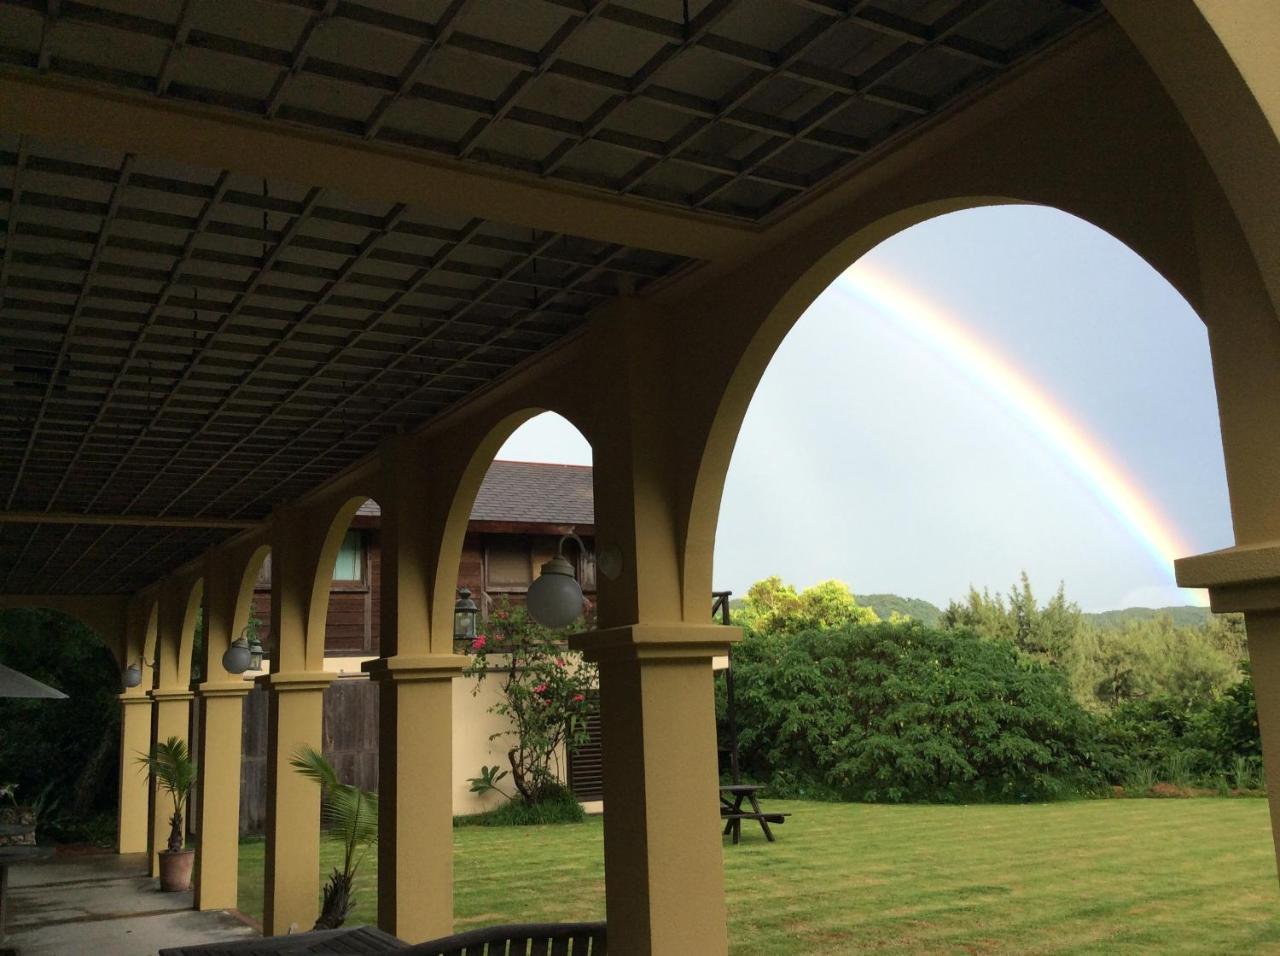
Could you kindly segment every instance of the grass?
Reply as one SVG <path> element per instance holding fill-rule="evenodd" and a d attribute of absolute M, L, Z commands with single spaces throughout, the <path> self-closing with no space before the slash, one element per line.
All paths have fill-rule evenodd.
<path fill-rule="evenodd" d="M 790 956 L 794 954 L 1133 954 L 1280 953 L 1280 897 L 1265 800 L 1204 798 L 1192 800 L 1102 800 L 1019 806 L 892 806 L 769 800 L 767 809 L 793 813 L 773 845 L 744 825 L 742 845 L 724 847 L 731 952 L 740 956 Z M 604 912 L 601 820 L 576 825 L 454 830 L 457 929 L 502 922 L 600 919 Z M 242 843 L 240 909 L 261 916 L 263 844 Z M 373 922 L 376 864 L 371 853 L 358 890 L 357 922 Z M 325 873 L 337 858 L 338 846 L 326 841 L 321 855 Z"/>

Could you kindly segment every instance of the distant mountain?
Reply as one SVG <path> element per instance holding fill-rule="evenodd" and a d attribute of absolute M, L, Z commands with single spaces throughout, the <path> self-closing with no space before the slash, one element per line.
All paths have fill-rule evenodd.
<path fill-rule="evenodd" d="M 1172 606 L 1157 609 L 1136 607 L 1100 612 L 1086 612 L 1082 617 L 1099 629 L 1117 629 L 1123 627 L 1127 622 L 1148 620 L 1164 615 L 1171 618 L 1175 626 L 1192 628 L 1204 625 L 1211 619 L 1212 613 L 1208 608 L 1193 606 Z M 872 608 L 881 619 L 888 620 L 895 611 L 927 625 L 937 624 L 941 620 L 942 610 L 927 600 L 916 598 L 909 598 L 894 594 L 855 595 L 859 605 Z"/>
<path fill-rule="evenodd" d="M 1189 606 L 1172 606 L 1156 609 L 1137 607 L 1094 613 L 1087 613 L 1083 616 L 1100 629 L 1118 629 L 1128 622 L 1148 620 L 1162 616 L 1168 616 L 1177 627 L 1195 628 L 1205 625 L 1214 615 L 1207 607 Z"/>
<path fill-rule="evenodd" d="M 859 606 L 869 607 L 883 620 L 889 620 L 893 613 L 898 613 L 930 626 L 939 623 L 942 615 L 941 609 L 925 599 L 903 597 L 895 594 L 873 594 L 869 595 L 854 595 Z"/>

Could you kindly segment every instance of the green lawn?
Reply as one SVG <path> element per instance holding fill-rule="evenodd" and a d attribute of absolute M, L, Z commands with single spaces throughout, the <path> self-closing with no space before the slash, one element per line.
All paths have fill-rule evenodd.
<path fill-rule="evenodd" d="M 1042 805 L 957 807 L 832 804 L 768 800 L 768 809 L 793 813 L 774 845 L 744 827 L 743 844 L 724 848 L 732 952 L 736 954 L 955 953 L 1186 953 L 1280 953 L 1280 896 L 1264 799 L 1203 799 L 1185 800 L 1099 800 Z M 457 928 L 502 922 L 599 919 L 603 913 L 602 823 L 598 817 L 578 826 L 454 830 Z M 242 844 L 240 909 L 261 916 L 262 843 Z M 359 895 L 358 920 L 372 922 L 376 863 L 370 855 Z M 324 845 L 325 871 L 339 855 L 336 844 Z"/>

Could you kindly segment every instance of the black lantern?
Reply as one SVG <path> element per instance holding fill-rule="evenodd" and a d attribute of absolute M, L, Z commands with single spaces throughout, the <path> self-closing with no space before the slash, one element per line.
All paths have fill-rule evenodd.
<path fill-rule="evenodd" d="M 262 670 L 262 663 L 264 656 L 264 648 L 256 633 L 256 627 L 253 630 L 245 629 L 249 630 L 248 637 L 248 646 L 250 657 L 250 663 L 249 670 L 257 672 Z"/>
<path fill-rule="evenodd" d="M 476 604 L 471 598 L 471 591 L 465 587 L 458 589 L 458 595 L 454 609 L 454 640 L 471 642 L 476 637 L 476 621 L 478 613 L 478 608 Z"/>

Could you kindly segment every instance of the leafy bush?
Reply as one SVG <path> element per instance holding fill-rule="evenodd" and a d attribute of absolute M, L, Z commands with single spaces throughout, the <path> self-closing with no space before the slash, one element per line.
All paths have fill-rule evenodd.
<path fill-rule="evenodd" d="M 847 799 L 877 801 L 1037 800 L 1095 790 L 1103 783 L 1093 761 L 1090 717 L 1073 700 L 1063 673 L 1019 655 L 1010 643 L 986 640 L 964 628 L 941 630 L 912 623 L 864 625 L 792 634 L 749 634 L 733 654 L 741 743 L 746 771 L 791 788 L 806 788 Z"/>
<path fill-rule="evenodd" d="M 583 745 L 587 739 L 586 721 L 590 708 L 589 697 L 597 682 L 596 669 L 564 646 L 564 634 L 536 624 L 523 608 L 516 608 L 503 601 L 492 615 L 489 635 L 478 635 L 471 644 L 473 662 L 466 673 L 482 681 L 490 676 L 499 681 L 503 698 L 489 710 L 508 719 L 514 729 L 492 735 L 490 739 L 511 736 L 515 742 L 508 752 L 512 782 L 525 804 L 538 804 L 560 787 L 559 755 L 566 749 Z M 499 779 L 490 773 L 489 784 Z"/>
<path fill-rule="evenodd" d="M 454 826 L 516 826 L 581 823 L 586 815 L 581 805 L 568 789 L 552 784 L 544 786 L 541 798 L 537 803 L 529 804 L 519 800 L 512 800 L 486 812 L 454 817 Z"/>
<path fill-rule="evenodd" d="M 114 816 L 119 768 L 119 668 L 112 654 L 92 630 L 70 617 L 54 611 L 27 609 L 0 610 L 0 662 L 67 693 L 67 700 L 0 698 L 0 781 L 15 781 L 20 803 L 30 803 L 43 793 L 44 812 L 39 823 L 42 836 L 57 839 L 99 838 L 102 827 L 96 822 L 104 814 Z M 114 841 L 114 831 L 104 841 Z"/>

